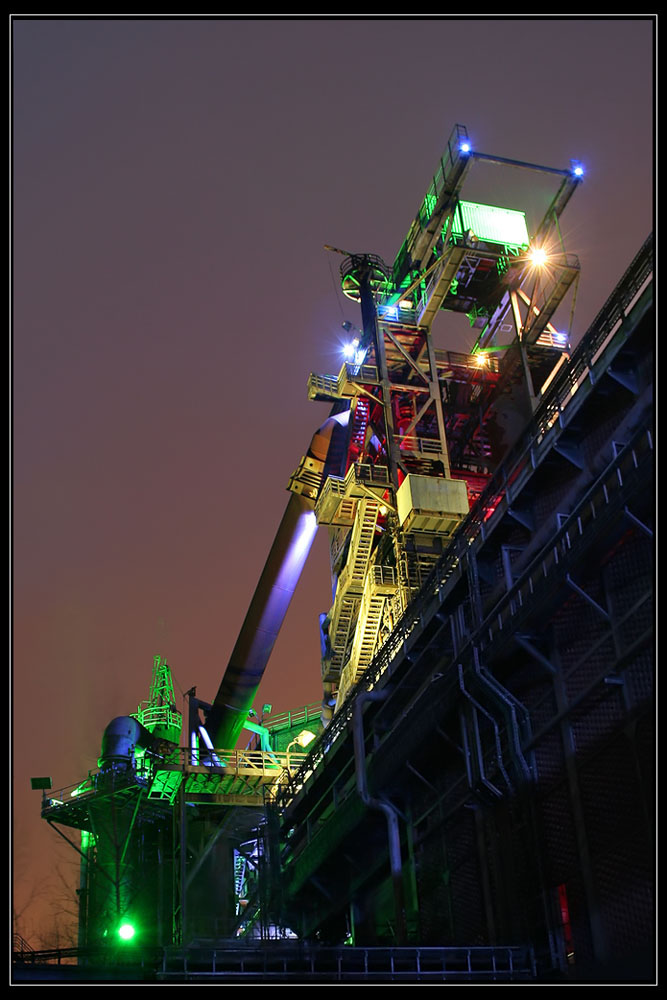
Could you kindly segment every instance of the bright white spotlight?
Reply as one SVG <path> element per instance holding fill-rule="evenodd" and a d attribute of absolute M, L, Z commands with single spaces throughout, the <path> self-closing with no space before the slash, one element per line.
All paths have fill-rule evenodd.
<path fill-rule="evenodd" d="M 469 143 L 467 142 L 462 142 L 460 146 L 460 151 L 464 153 L 469 153 L 471 148 Z"/>
<path fill-rule="evenodd" d="M 350 360 L 354 357 L 356 349 L 352 343 L 348 343 L 343 346 L 343 354 L 345 358 Z"/>
<path fill-rule="evenodd" d="M 531 261 L 534 266 L 539 267 L 544 266 L 547 260 L 547 253 L 542 247 L 536 247 L 531 251 L 530 256 Z"/>

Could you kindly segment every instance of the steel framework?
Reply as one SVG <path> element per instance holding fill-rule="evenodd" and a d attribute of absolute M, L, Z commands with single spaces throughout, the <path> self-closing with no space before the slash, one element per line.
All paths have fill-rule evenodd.
<path fill-rule="evenodd" d="M 472 511 L 302 767 L 279 796 L 289 919 L 300 913 L 302 934 L 334 933 L 344 927 L 366 943 L 406 939 L 451 944 L 532 941 L 542 968 L 632 972 L 647 967 L 653 934 L 652 691 L 653 580 L 652 241 L 648 240 L 569 361 L 562 364 L 518 441 L 495 472 Z M 392 838 L 379 806 L 396 813 L 403 874 L 401 895 L 391 891 Z M 321 890 L 316 900 L 305 889 L 314 882 Z"/>
<path fill-rule="evenodd" d="M 575 350 L 554 318 L 578 280 L 579 262 L 563 248 L 558 219 L 582 177 L 578 164 L 565 171 L 478 153 L 458 124 L 393 265 L 371 254 L 343 254 L 341 287 L 361 309 L 361 329 L 347 323 L 347 357 L 337 375 L 310 375 L 308 396 L 331 407 L 289 483 L 291 498 L 219 690 L 211 705 L 190 694 L 186 747 L 177 748 L 180 723 L 167 664 L 156 656 L 150 698 L 106 730 L 98 769 L 76 787 L 43 797 L 43 815 L 52 826 L 81 832 L 81 925 L 82 962 L 123 915 L 140 913 L 161 979 L 274 978 L 334 981 L 484 981 L 614 970 L 614 957 L 646 970 L 645 944 L 652 936 L 652 659 L 653 611 L 652 238 L 647 241 Z M 321 619 L 323 707 L 248 723 L 249 710 L 318 524 L 328 528 L 334 600 Z M 476 161 L 547 174 L 558 188 L 531 236 L 523 211 L 463 200 L 464 185 Z M 468 354 L 436 348 L 431 328 L 444 310 L 466 314 L 477 339 Z M 228 945 L 239 936 L 283 939 L 282 951 Z M 254 735 L 247 749 L 233 749 L 245 722 Z M 307 753 L 301 740 L 306 727 L 320 734 Z"/>

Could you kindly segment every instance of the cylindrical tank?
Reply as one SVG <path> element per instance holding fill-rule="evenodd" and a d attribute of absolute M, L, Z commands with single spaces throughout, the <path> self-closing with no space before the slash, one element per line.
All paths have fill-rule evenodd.
<path fill-rule="evenodd" d="M 97 764 L 101 768 L 113 762 L 131 762 L 136 746 L 147 746 L 151 740 L 150 734 L 136 719 L 130 716 L 115 717 L 107 726 L 102 738 L 101 754 Z"/>

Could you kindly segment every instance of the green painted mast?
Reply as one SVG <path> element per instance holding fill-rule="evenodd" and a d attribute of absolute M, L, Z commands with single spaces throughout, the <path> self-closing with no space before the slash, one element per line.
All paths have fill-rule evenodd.
<path fill-rule="evenodd" d="M 166 662 L 160 655 L 155 655 L 153 663 L 153 673 L 148 700 L 140 703 L 134 716 L 143 726 L 157 738 L 164 739 L 176 744 L 180 743 L 182 724 L 182 715 L 176 710 L 173 682 L 170 668 Z"/>

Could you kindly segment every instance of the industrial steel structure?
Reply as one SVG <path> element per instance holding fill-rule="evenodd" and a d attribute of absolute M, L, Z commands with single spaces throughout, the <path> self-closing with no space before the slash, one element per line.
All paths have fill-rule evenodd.
<path fill-rule="evenodd" d="M 286 512 L 218 692 L 209 704 L 191 694 L 182 740 L 168 666 L 157 656 L 149 701 L 107 728 L 97 769 L 74 789 L 44 793 L 43 816 L 81 852 L 80 963 L 93 962 L 121 928 L 157 978 L 445 981 L 651 976 L 653 935 L 653 571 L 652 238 L 648 239 L 574 351 L 556 311 L 572 307 L 580 264 L 563 246 L 558 219 L 584 175 L 581 164 L 555 169 L 479 153 L 458 124 L 393 265 L 367 253 L 342 253 L 341 288 L 360 308 L 360 326 L 347 322 L 343 365 L 336 375 L 310 375 L 307 394 L 330 408 L 290 481 Z M 319 524 L 328 529 L 334 604 L 321 615 L 323 704 L 280 716 L 251 710 L 262 676 Z M 478 201 L 464 200 L 466 184 L 478 165 L 522 173 L 512 208 Z M 469 354 L 436 347 L 434 325 L 448 312 L 466 315 L 477 337 Z M 554 191 L 535 220 L 522 208 L 521 195 L 535 174 L 554 180 Z"/>

